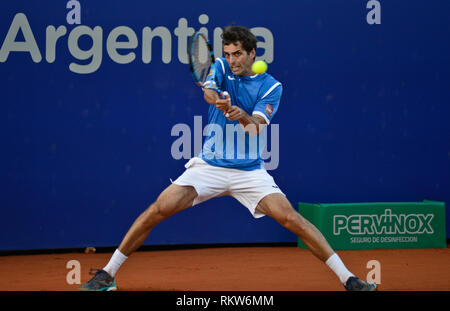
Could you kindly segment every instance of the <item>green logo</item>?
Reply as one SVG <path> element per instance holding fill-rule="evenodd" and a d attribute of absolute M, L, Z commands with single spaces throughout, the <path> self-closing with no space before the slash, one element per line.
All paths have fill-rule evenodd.
<path fill-rule="evenodd" d="M 431 234 L 435 233 L 431 225 L 434 214 L 393 214 L 391 209 L 385 209 L 383 214 L 378 214 L 366 215 L 368 214 L 345 216 L 347 215 L 334 215 L 333 220 L 333 231 L 334 235 L 340 235 L 342 231 L 346 231 L 352 235 L 377 234 Z"/>

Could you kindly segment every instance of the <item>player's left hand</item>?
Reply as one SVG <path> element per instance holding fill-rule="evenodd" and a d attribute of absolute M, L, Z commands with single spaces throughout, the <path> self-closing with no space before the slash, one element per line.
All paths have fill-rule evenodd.
<path fill-rule="evenodd" d="M 225 94 L 225 98 L 220 98 L 218 97 L 215 102 L 215 106 L 220 110 L 224 111 L 224 115 L 231 106 L 231 99 L 229 94 L 224 92 Z"/>
<path fill-rule="evenodd" d="M 226 112 L 226 114 L 224 111 L 224 115 L 226 115 L 227 119 L 231 121 L 238 120 L 240 120 L 244 115 L 244 111 L 240 108 L 239 107 L 234 105 L 235 106 L 231 106 Z"/>

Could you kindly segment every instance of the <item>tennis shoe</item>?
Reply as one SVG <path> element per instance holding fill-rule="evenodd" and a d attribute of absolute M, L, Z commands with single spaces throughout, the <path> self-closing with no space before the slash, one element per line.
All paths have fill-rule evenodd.
<path fill-rule="evenodd" d="M 96 272 L 93 278 L 87 282 L 82 285 L 81 285 L 79 289 L 83 291 L 113 291 L 117 290 L 115 279 L 109 275 L 106 271 L 99 269 L 91 269 L 89 273 L 90 275 L 94 274 L 91 272 L 96 271 Z"/>
<path fill-rule="evenodd" d="M 351 277 L 349 278 L 344 286 L 347 291 L 376 291 L 377 287 L 375 283 L 370 283 L 363 281 L 356 277 Z"/>

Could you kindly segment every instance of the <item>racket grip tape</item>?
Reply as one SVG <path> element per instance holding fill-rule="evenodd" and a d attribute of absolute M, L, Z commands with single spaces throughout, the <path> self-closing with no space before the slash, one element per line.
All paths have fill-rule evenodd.
<path fill-rule="evenodd" d="M 229 93 L 226 91 L 222 91 L 221 93 L 220 91 L 219 97 L 220 95 L 221 99 L 225 99 L 228 94 L 229 97 Z M 229 113 L 226 113 L 225 116 L 226 117 L 228 118 L 229 117 Z"/>

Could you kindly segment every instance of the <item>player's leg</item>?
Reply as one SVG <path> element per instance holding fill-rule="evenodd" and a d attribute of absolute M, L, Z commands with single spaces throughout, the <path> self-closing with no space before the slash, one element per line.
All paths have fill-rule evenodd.
<path fill-rule="evenodd" d="M 284 195 L 277 193 L 266 195 L 259 203 L 256 209 L 260 212 L 275 219 L 278 222 L 284 227 L 298 236 L 305 244 L 312 253 L 321 260 L 325 262 L 334 252 L 320 231 L 311 223 L 301 215 L 295 211 L 290 203 Z"/>
<path fill-rule="evenodd" d="M 266 196 L 257 204 L 256 211 L 269 216 L 273 218 L 283 226 L 298 236 L 313 254 L 329 266 L 330 269 L 336 274 L 347 290 L 370 291 L 376 290 L 376 285 L 365 282 L 355 277 L 345 266 L 341 259 L 333 250 L 320 231 L 311 223 L 296 211 L 284 195 L 280 193 L 273 193 Z"/>
<path fill-rule="evenodd" d="M 188 208 L 193 205 L 194 200 L 197 196 L 197 192 L 193 186 L 183 186 L 172 184 L 159 195 L 156 201 L 147 208 L 134 222 L 123 239 L 118 249 L 116 250 L 106 266 L 102 269 L 97 271 L 94 277 L 79 288 L 82 290 L 96 291 L 101 290 L 116 290 L 115 275 L 128 256 L 141 246 L 148 236 L 153 227 L 165 219 L 176 213 Z"/>
<path fill-rule="evenodd" d="M 181 186 L 174 184 L 170 184 L 159 196 L 156 201 L 147 208 L 135 221 L 123 239 L 119 247 L 120 252 L 126 256 L 128 256 L 140 247 L 146 239 L 153 227 L 165 219 L 175 214 L 192 206 L 197 193 L 193 186 Z"/>
<path fill-rule="evenodd" d="M 94 277 L 89 281 L 81 286 L 81 290 L 108 290 L 115 287 L 114 276 L 127 257 L 141 246 L 151 231 L 153 227 L 168 217 L 189 207 L 226 193 L 228 178 L 223 172 L 222 168 L 211 166 L 199 158 L 193 158 L 185 165 L 186 171 L 180 176 L 167 188 L 162 192 L 156 201 L 152 204 L 138 217 L 130 228 L 108 263 L 103 269 L 98 271 Z"/>

